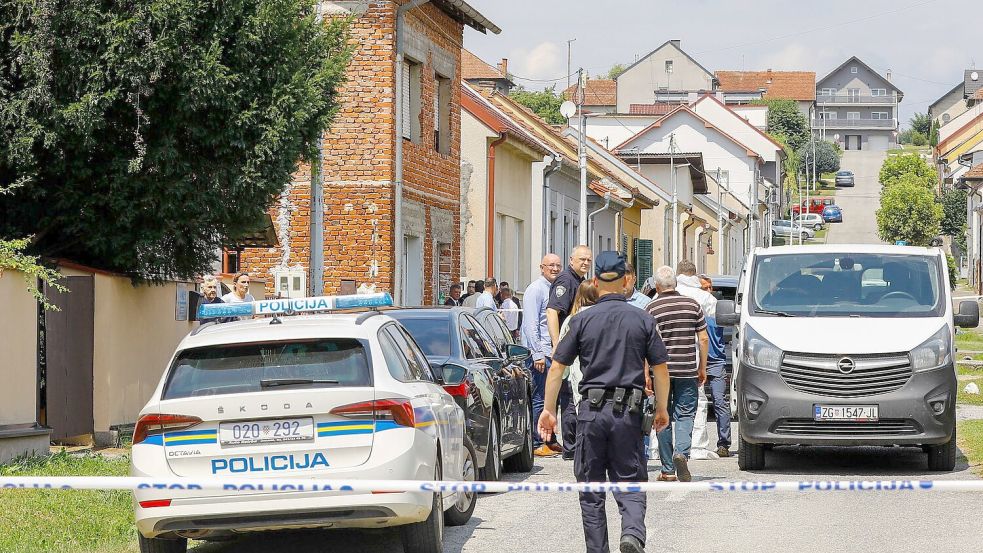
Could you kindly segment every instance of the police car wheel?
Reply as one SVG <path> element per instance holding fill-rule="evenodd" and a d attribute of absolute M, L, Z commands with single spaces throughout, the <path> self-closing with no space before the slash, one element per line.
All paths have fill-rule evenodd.
<path fill-rule="evenodd" d="M 139 534 L 138 535 L 139 549 L 141 553 L 185 553 L 187 550 L 187 539 L 183 538 L 175 539 L 147 538 Z"/>
<path fill-rule="evenodd" d="M 401 526 L 401 535 L 404 553 L 442 553 L 443 547 L 444 514 L 442 493 L 432 493 L 433 497 L 431 511 L 427 519 L 421 522 Z M 442 473 L 438 458 L 435 480 L 442 480 Z"/>
<path fill-rule="evenodd" d="M 532 438 L 532 425 L 531 416 L 526 408 L 526 419 L 524 443 L 522 449 L 518 452 L 504 461 L 504 467 L 506 472 L 530 472 L 534 466 L 534 462 Z M 525 406 L 530 404 L 529 399 L 527 394 Z"/>
<path fill-rule="evenodd" d="M 447 526 L 461 526 L 467 523 L 470 519 L 476 506 L 477 496 L 476 492 L 458 492 L 456 495 L 456 502 L 445 513 L 445 522 Z M 465 456 L 462 474 L 462 480 L 466 482 L 475 482 L 477 471 L 475 450 L 471 441 L 466 435 L 464 438 L 464 450 Z"/>
<path fill-rule="evenodd" d="M 765 445 L 761 444 L 755 444 L 748 442 L 740 435 L 738 459 L 739 470 L 761 470 L 765 468 Z"/>
<path fill-rule="evenodd" d="M 499 481 L 501 478 L 501 444 L 499 430 L 498 414 L 497 410 L 492 412 L 492 419 L 489 425 L 489 437 L 485 465 L 481 470 L 481 479 L 485 481 Z"/>
<path fill-rule="evenodd" d="M 956 429 L 953 427 L 950 441 L 936 446 L 929 446 L 927 451 L 928 457 L 928 469 L 932 471 L 950 471 L 954 470 L 956 462 Z"/>

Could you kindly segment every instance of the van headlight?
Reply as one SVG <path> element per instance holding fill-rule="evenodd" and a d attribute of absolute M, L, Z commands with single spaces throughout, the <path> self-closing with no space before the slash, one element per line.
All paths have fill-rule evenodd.
<path fill-rule="evenodd" d="M 782 351 L 766 340 L 751 327 L 745 326 L 743 335 L 742 350 L 744 353 L 744 360 L 748 365 L 758 369 L 775 372 L 779 371 L 782 355 Z"/>
<path fill-rule="evenodd" d="M 911 357 L 912 367 L 914 371 L 922 371 L 935 369 L 947 365 L 951 362 L 951 351 L 949 330 L 947 326 L 943 327 L 920 345 L 911 351 Z"/>

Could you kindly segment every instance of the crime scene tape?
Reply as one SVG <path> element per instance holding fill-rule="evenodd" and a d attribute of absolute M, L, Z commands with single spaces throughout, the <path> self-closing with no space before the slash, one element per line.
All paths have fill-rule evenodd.
<path fill-rule="evenodd" d="M 136 477 L 25 477 L 0 477 L 0 492 L 12 489 L 84 490 L 182 491 L 267 492 L 348 492 L 360 493 L 383 492 L 463 492 L 496 493 L 531 492 L 644 492 L 648 493 L 669 492 L 840 492 L 848 491 L 869 492 L 983 492 L 983 480 L 813 480 L 791 481 L 710 481 L 688 482 L 492 482 L 385 480 L 346 480 L 283 478 L 251 479 L 247 478 L 201 479 L 186 478 L 160 479 Z"/>

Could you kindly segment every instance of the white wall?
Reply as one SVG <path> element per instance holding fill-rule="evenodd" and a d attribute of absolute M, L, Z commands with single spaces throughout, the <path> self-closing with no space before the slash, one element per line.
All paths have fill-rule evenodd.
<path fill-rule="evenodd" d="M 940 127 L 939 132 L 939 143 L 943 142 L 981 114 L 983 114 L 983 103 L 980 103 L 957 116 L 951 119 L 949 123 Z"/>
<path fill-rule="evenodd" d="M 550 176 L 550 185 L 549 198 L 551 226 L 549 248 L 551 253 L 555 253 L 563 259 L 565 265 L 571 249 L 578 244 L 579 208 L 580 181 L 579 174 L 575 168 L 564 163 L 564 167 Z"/>
<path fill-rule="evenodd" d="M 655 91 L 661 88 L 678 91 L 687 91 L 712 90 L 712 75 L 695 63 L 680 49 L 670 42 L 664 45 L 617 77 L 617 110 L 621 113 L 627 113 L 631 104 L 652 104 L 655 99 Z M 673 62 L 672 74 L 667 74 L 665 65 L 668 60 Z"/>
<path fill-rule="evenodd" d="M 467 277 L 473 279 L 486 274 L 487 250 L 486 240 L 487 210 L 488 141 L 499 136 L 462 108 L 461 113 L 461 211 L 461 248 L 462 278 Z"/>
<path fill-rule="evenodd" d="M 726 106 L 719 103 L 710 97 L 705 97 L 690 107 L 696 113 L 713 124 L 757 153 L 767 162 L 774 162 L 780 157 L 781 149 L 744 119 Z"/>
<path fill-rule="evenodd" d="M 766 106 L 737 105 L 727 106 L 740 116 L 746 119 L 750 124 L 763 131 L 767 129 L 767 122 L 768 110 Z"/>
<path fill-rule="evenodd" d="M 607 149 L 612 150 L 649 126 L 660 118 L 656 116 L 631 116 L 619 115 L 605 116 L 587 117 L 586 135 L 594 140 Z M 571 121 L 572 126 L 577 126 L 577 118 Z M 630 161 L 626 162 L 631 165 Z"/>

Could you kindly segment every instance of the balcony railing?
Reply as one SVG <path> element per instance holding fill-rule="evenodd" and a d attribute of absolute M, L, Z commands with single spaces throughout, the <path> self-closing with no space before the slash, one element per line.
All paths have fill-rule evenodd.
<path fill-rule="evenodd" d="M 865 128 L 882 129 L 893 129 L 897 126 L 893 119 L 828 119 L 824 121 L 821 119 L 813 119 L 812 124 L 814 128 L 839 129 L 861 129 Z"/>
<path fill-rule="evenodd" d="M 885 96 L 856 95 L 833 95 L 817 94 L 817 104 L 863 104 L 892 105 L 897 104 L 897 100 L 895 96 L 891 95 Z"/>

